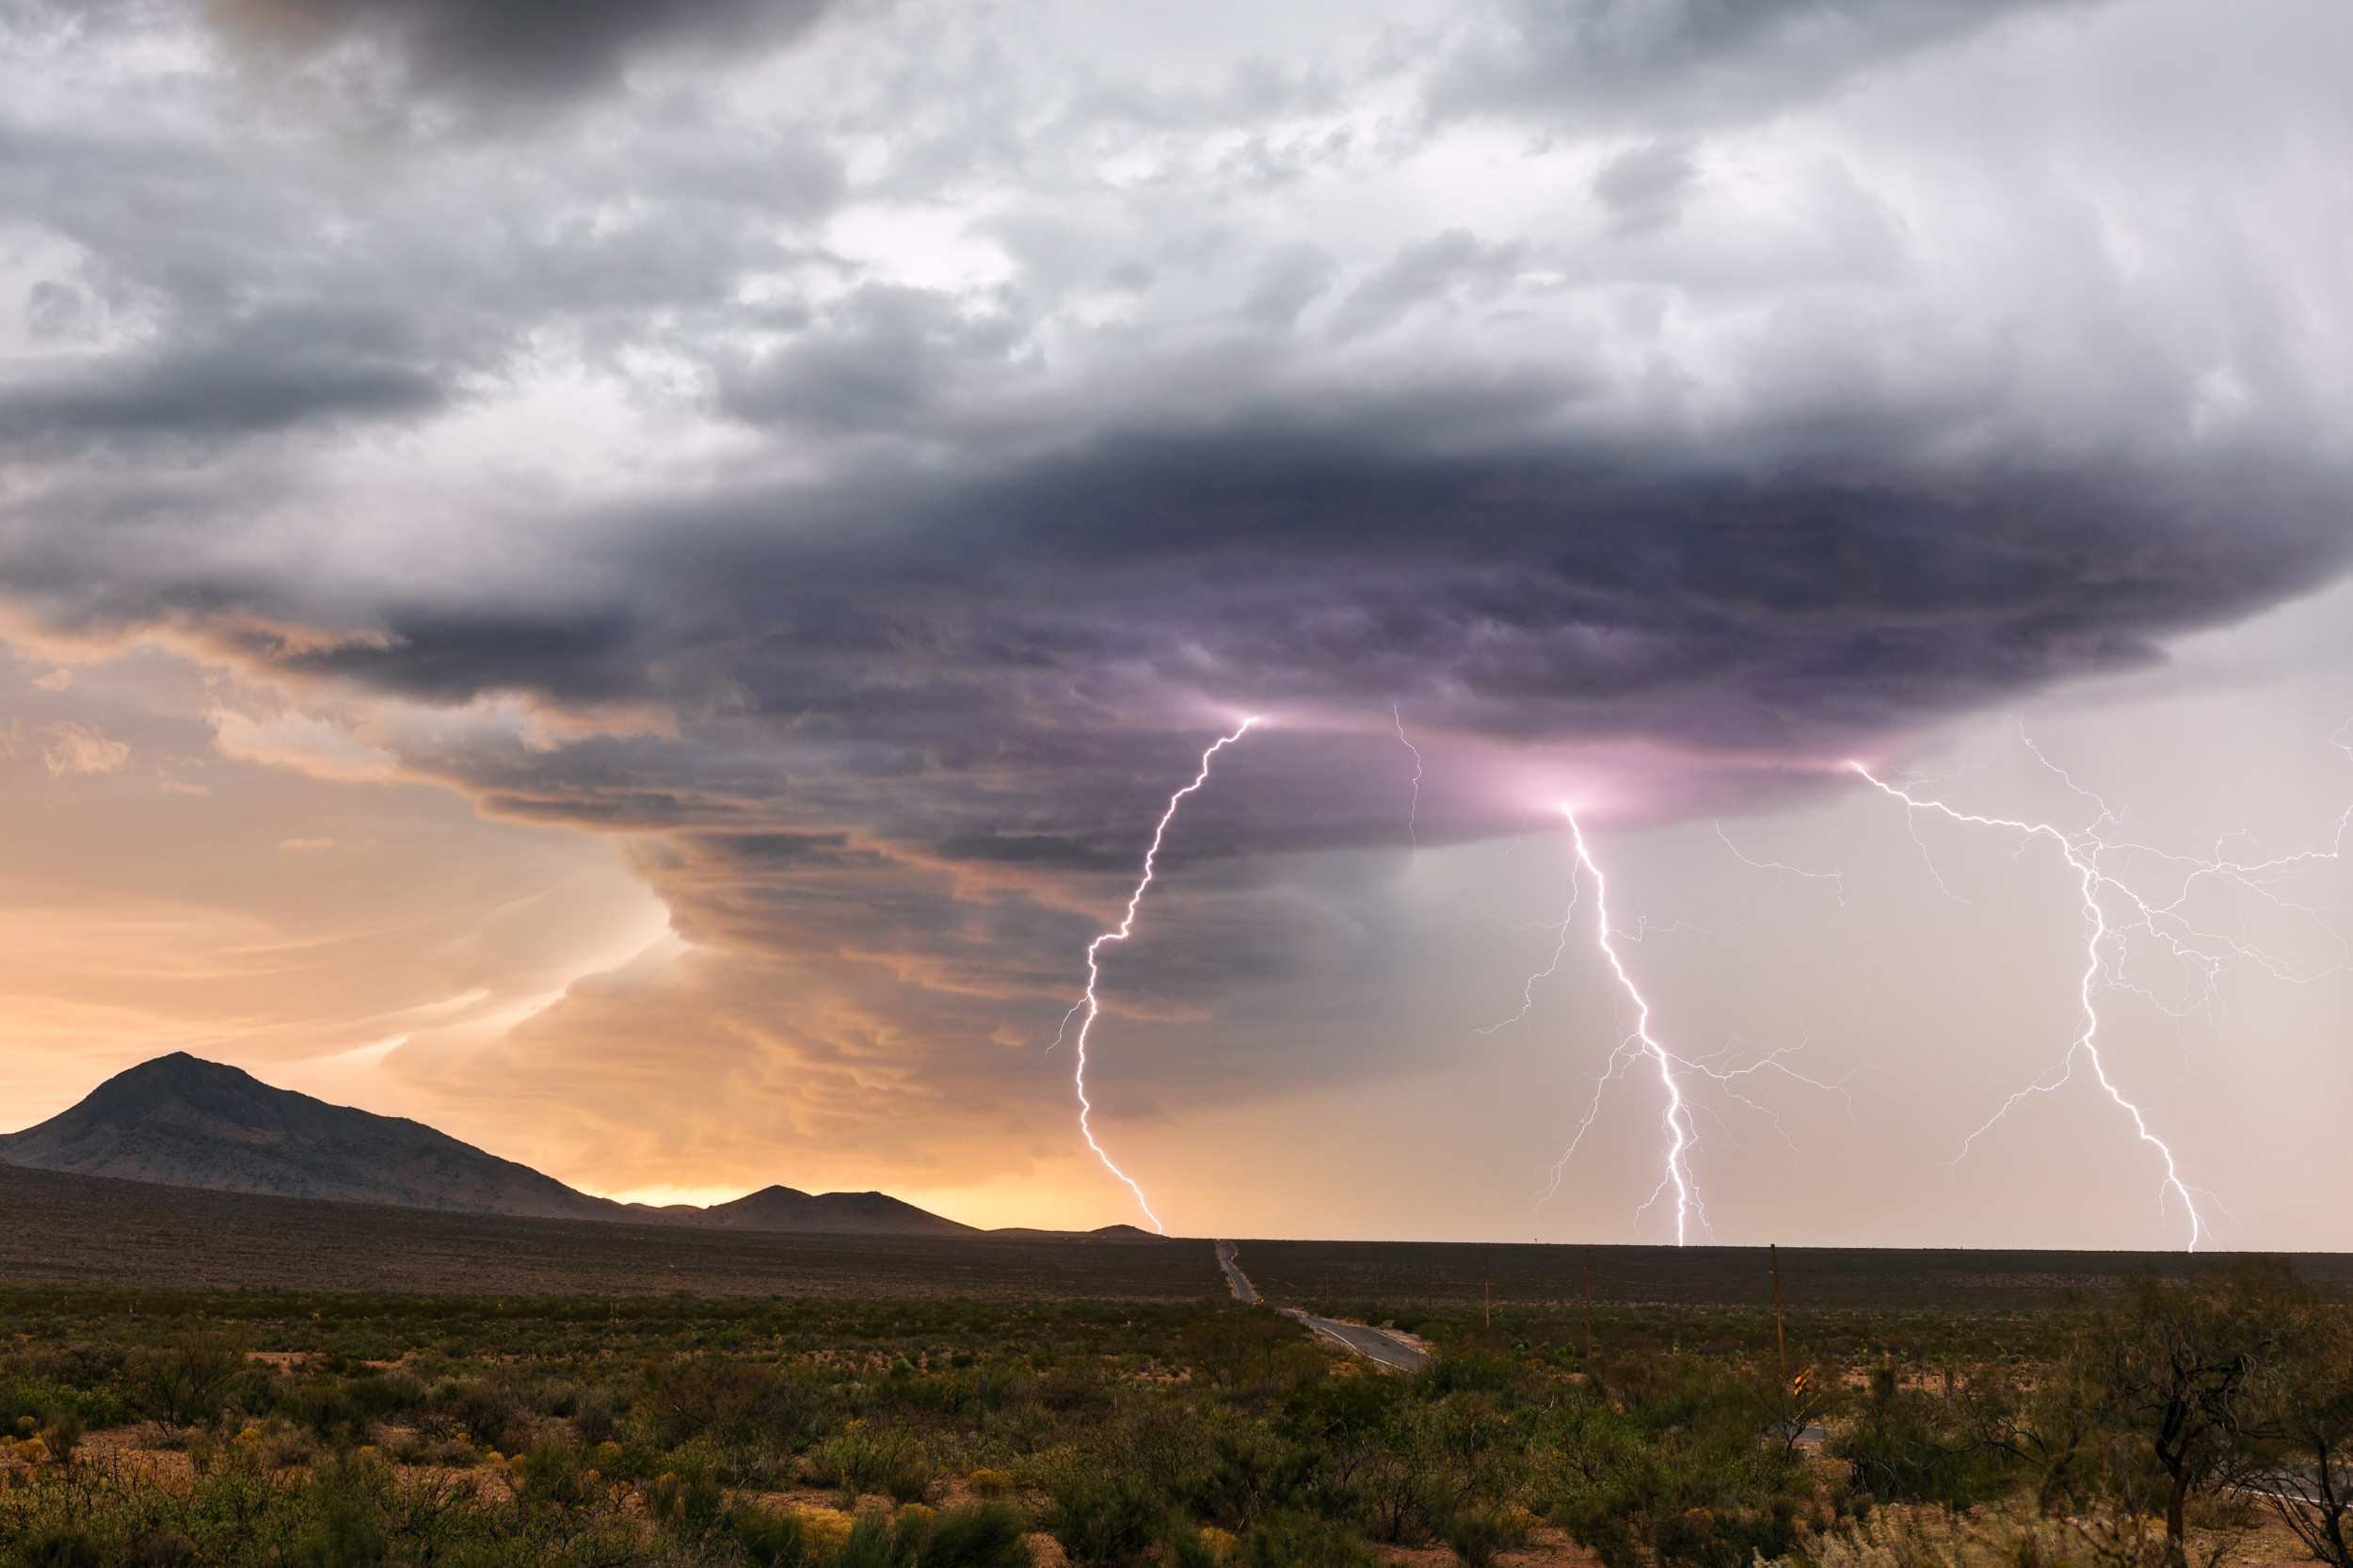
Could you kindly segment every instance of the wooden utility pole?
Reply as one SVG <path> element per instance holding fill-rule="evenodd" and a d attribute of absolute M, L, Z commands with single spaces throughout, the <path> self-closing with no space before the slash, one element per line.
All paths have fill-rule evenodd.
<path fill-rule="evenodd" d="M 1786 1382 L 1788 1374 L 1786 1356 L 1782 1288 L 1778 1270 L 1777 1244 L 1769 1244 L 1769 1254 L 1770 1261 L 1775 1301 L 1776 1316 L 1777 1357 L 1783 1381 Z"/>
<path fill-rule="evenodd" d="M 1585 1259 L 1585 1335 L 1584 1354 L 1589 1365 L 1593 1354 L 1593 1304 L 1592 1246 L 1588 1245 L 1584 1248 Z"/>
<path fill-rule="evenodd" d="M 1487 1328 L 1492 1328 L 1492 1284 L 1491 1255 L 1482 1249 L 1482 1284 L 1485 1305 L 1484 1310 L 1484 1323 Z"/>

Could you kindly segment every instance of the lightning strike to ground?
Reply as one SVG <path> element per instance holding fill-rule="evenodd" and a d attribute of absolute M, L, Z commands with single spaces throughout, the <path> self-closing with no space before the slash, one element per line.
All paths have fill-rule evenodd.
<path fill-rule="evenodd" d="M 1606 880 L 1584 840 L 1573 808 L 1563 807 L 1575 847 L 1570 900 L 1560 923 L 1543 922 L 1543 928 L 1556 933 L 1556 947 L 1546 966 L 1527 977 L 1520 1009 L 1510 1017 L 1475 1032 L 1489 1035 L 1524 1021 L 1533 1010 L 1535 986 L 1560 970 L 1581 894 L 1582 873 L 1591 872 L 1596 888 L 1597 944 L 1621 987 L 1638 1007 L 1636 1029 L 1622 1037 L 1596 1081 L 1593 1098 L 1571 1137 L 1567 1149 L 1552 1166 L 1547 1200 L 1557 1193 L 1566 1167 L 1599 1115 L 1606 1086 L 1645 1057 L 1656 1065 L 1670 1099 L 1663 1122 L 1669 1138 L 1664 1176 L 1638 1212 L 1638 1216 L 1673 1191 L 1676 1200 L 1678 1246 L 1687 1242 L 1691 1221 L 1709 1228 L 1690 1162 L 1690 1152 L 1700 1145 L 1695 1115 L 1704 1108 L 1685 1095 L 1680 1072 L 1710 1080 L 1726 1097 L 1766 1118 L 1786 1142 L 1790 1142 L 1776 1112 L 1740 1092 L 1741 1081 L 1769 1070 L 1801 1084 L 1837 1095 L 1853 1108 L 1844 1084 L 1824 1082 L 1795 1071 L 1785 1058 L 1805 1048 L 1805 1042 L 1763 1052 L 1743 1065 L 1726 1066 L 1672 1052 L 1649 1031 L 1650 1006 L 1633 981 L 1615 941 L 1623 934 L 1610 926 L 1606 899 Z M 1634 940 L 1655 930 L 1685 929 L 1679 920 L 1670 927 L 1639 926 Z M 1742 1044 L 1735 1040 L 1720 1057 L 1735 1057 Z M 1836 873 L 1798 873 L 1837 883 Z"/>
<path fill-rule="evenodd" d="M 1689 1221 L 1695 1211 L 1705 1225 L 1687 1157 L 1697 1137 L 1683 1093 L 1673 1069 L 1677 1060 L 1649 1032 L 1651 1007 L 1631 977 L 1615 945 L 1608 910 L 1606 878 L 1591 854 L 1573 808 L 1563 804 L 1578 868 L 1593 876 L 1599 949 L 1637 1011 L 1634 1028 L 1623 1040 L 1612 1063 L 1631 1046 L 1654 1059 L 1669 1102 L 1662 1119 L 1669 1142 L 1662 1180 L 1643 1207 L 1645 1210 L 1672 1188 L 1675 1198 L 1676 1245 L 1686 1244 Z M 1555 1180 L 1599 1108 L 1600 1088 L 1597 1084 L 1594 1105 L 1555 1171 Z"/>
<path fill-rule="evenodd" d="M 1074 1085 L 1080 1107 L 1080 1125 L 1083 1138 L 1106 1168 L 1128 1187 L 1158 1233 L 1166 1233 L 1139 1183 L 1115 1163 L 1091 1132 L 1092 1105 L 1085 1089 L 1088 1039 L 1099 1014 L 1100 951 L 1108 944 L 1130 939 L 1142 900 L 1154 880 L 1158 854 L 1184 799 L 1206 786 L 1217 753 L 1240 741 L 1259 720 L 1256 715 L 1243 720 L 1235 731 L 1215 741 L 1203 752 L 1195 779 L 1172 794 L 1145 852 L 1141 878 L 1131 893 L 1118 926 L 1096 936 L 1086 948 L 1087 981 L 1081 1000 L 1064 1016 L 1064 1031 L 1071 1017 L 1084 1012 L 1075 1040 Z"/>
<path fill-rule="evenodd" d="M 1914 796 L 1906 790 L 1881 781 L 1859 761 L 1847 765 L 1876 788 L 1906 804 L 1907 817 L 1923 810 L 1941 814 L 1957 823 L 2007 829 L 2032 838 L 2048 838 L 2077 876 L 2087 923 L 2086 962 L 2077 988 L 2082 1023 L 2057 1069 L 2057 1077 L 2022 1088 L 1962 1144 L 1962 1158 L 1977 1139 L 2032 1094 L 2055 1092 L 2072 1079 L 2078 1056 L 2088 1062 L 2101 1089 L 2130 1116 L 2139 1139 L 2157 1151 L 2166 1171 L 2159 1191 L 2161 1210 L 2166 1193 L 2177 1195 L 2190 1218 L 2189 1250 L 2194 1251 L 2201 1236 L 2212 1237 L 2169 1145 L 2152 1131 L 2142 1108 L 2123 1095 L 2107 1074 L 2096 1042 L 2100 1022 L 2094 989 L 2107 970 L 2101 950 L 2113 934 L 2099 896 L 2104 886 L 2119 888 L 2149 918 L 2153 912 L 2141 900 L 2100 871 L 2093 850 L 2087 850 L 2073 837 L 2054 825 L 1962 812 L 1940 801 Z"/>

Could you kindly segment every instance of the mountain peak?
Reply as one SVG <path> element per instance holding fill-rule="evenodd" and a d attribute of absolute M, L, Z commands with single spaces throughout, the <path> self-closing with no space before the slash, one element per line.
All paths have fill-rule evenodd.
<path fill-rule="evenodd" d="M 143 1062 L 105 1080 L 77 1105 L 33 1128 L 0 1136 L 0 1163 L 168 1185 L 529 1217 L 707 1225 L 746 1230 L 933 1235 L 971 1234 L 973 1229 L 879 1192 L 813 1194 L 778 1184 L 707 1209 L 680 1206 L 652 1209 L 589 1195 L 520 1163 L 504 1160 L 413 1120 L 384 1116 L 269 1085 L 239 1068 L 176 1051 Z"/>
<path fill-rule="evenodd" d="M 33 1128 L 0 1137 L 0 1159 L 21 1165 L 190 1187 L 544 1217 L 605 1218 L 619 1207 L 577 1192 L 529 1167 L 499 1158 L 415 1121 L 380 1115 L 272 1086 L 235 1067 L 177 1051 L 141 1063 L 105 1080 L 79 1104 Z"/>

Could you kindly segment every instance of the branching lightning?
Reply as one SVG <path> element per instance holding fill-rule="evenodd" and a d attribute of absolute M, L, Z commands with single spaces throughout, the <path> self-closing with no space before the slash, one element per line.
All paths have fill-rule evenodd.
<path fill-rule="evenodd" d="M 1091 1132 L 1092 1105 L 1085 1089 L 1088 1039 L 1099 1014 L 1100 951 L 1108 944 L 1130 939 L 1142 900 L 1154 880 L 1158 854 L 1184 799 L 1206 786 L 1217 753 L 1240 741 L 1259 720 L 1256 715 L 1243 720 L 1233 733 L 1219 738 L 1203 752 L 1194 780 L 1173 792 L 1154 832 L 1143 862 L 1142 876 L 1131 893 L 1118 926 L 1096 936 L 1086 948 L 1087 980 L 1082 997 L 1064 1017 L 1064 1032 L 1071 1018 L 1083 1013 L 1076 1036 L 1074 1084 L 1080 1107 L 1080 1124 L 1082 1136 L 1105 1167 L 1128 1188 L 1157 1232 L 1166 1233 L 1139 1183 L 1114 1162 Z"/>
<path fill-rule="evenodd" d="M 1924 799 L 1880 779 L 1860 762 L 1849 762 L 1849 767 L 1878 789 L 1906 804 L 1907 815 L 1924 810 L 1941 814 L 1957 823 L 2008 829 L 2030 838 L 2048 838 L 2077 876 L 2087 925 L 2086 962 L 2078 985 L 2081 1025 L 2053 1076 L 2018 1091 L 1961 1145 L 1962 1158 L 1976 1140 L 2029 1096 L 2056 1091 L 2072 1078 L 2078 1056 L 2088 1062 L 2101 1089 L 2130 1116 L 2139 1139 L 2157 1151 L 2165 1169 L 2159 1203 L 2168 1192 L 2179 1197 L 2190 1219 L 2189 1250 L 2194 1250 L 2201 1237 L 2211 1235 L 2169 1146 L 2151 1130 L 2144 1111 L 2119 1089 L 2107 1073 L 2096 1042 L 2100 1022 L 2094 990 L 2107 970 L 2102 949 L 2113 934 L 2099 895 L 2105 887 L 2122 892 L 2148 920 L 2155 912 L 2127 888 L 2102 873 L 2096 856 L 2100 840 L 2088 834 L 2086 844 L 2052 824 L 1966 813 L 1934 799 Z M 2101 820 L 2109 820 L 2104 806 Z"/>
<path fill-rule="evenodd" d="M 1522 1006 L 1512 1017 L 1473 1032 L 1481 1034 L 1492 1034 L 1525 1020 L 1534 1007 L 1534 990 L 1539 983 L 1549 978 L 1558 970 L 1566 952 L 1568 934 L 1578 898 L 1578 886 L 1573 876 L 1570 902 L 1558 923 L 1542 922 L 1544 928 L 1557 933 L 1556 947 L 1550 960 L 1543 969 L 1531 972 L 1524 983 Z"/>
<path fill-rule="evenodd" d="M 2231 964 L 2247 963 L 2276 978 L 2301 984 L 2353 968 L 2353 950 L 2330 928 L 2323 911 L 2282 898 L 2273 888 L 2278 882 L 2323 862 L 2343 862 L 2353 806 L 2341 812 L 2329 846 L 2251 862 L 2217 857 L 2207 859 L 2163 851 L 2121 837 L 2122 819 L 2106 802 L 2046 757 L 2022 730 L 2019 740 L 2042 766 L 2095 810 L 2089 826 L 2071 833 L 2053 824 L 1971 814 L 1877 778 L 1859 762 L 1848 765 L 1873 786 L 1906 804 L 1908 828 L 1918 844 L 1916 817 L 1925 810 L 1959 823 L 1996 827 L 2020 835 L 2022 842 L 2046 838 L 2057 848 L 2078 882 L 2087 926 L 2084 969 L 2078 985 L 2082 1025 L 2055 1068 L 2012 1096 L 1962 1144 L 1958 1162 L 1983 1134 L 2030 1096 L 2056 1092 L 2071 1080 L 2079 1059 L 2089 1064 L 2100 1088 L 2130 1116 L 2138 1137 L 2160 1154 L 2166 1174 L 2158 1191 L 2161 1212 L 2169 1197 L 2178 1197 L 2189 1214 L 2189 1248 L 2214 1236 L 2169 1146 L 2151 1130 L 2146 1114 L 2111 1080 L 2098 1048 L 2099 1015 L 2095 998 L 2100 987 L 2134 992 L 2169 1016 L 2182 1016 L 2216 1004 L 2220 975 Z M 2202 887 L 2237 888 L 2281 909 L 2307 917 L 2334 939 L 2337 960 L 2313 975 L 2230 933 L 2204 928 L 2193 917 L 2191 902 Z M 2203 978 L 2198 994 L 2173 1005 L 2129 973 L 2130 944 L 2136 933 L 2148 938 Z M 2139 892 L 2124 879 L 2151 867 L 2180 881 L 2170 898 Z M 2120 901 L 2125 918 L 2112 921 L 2105 898 Z M 2334 743 L 2353 756 L 2340 729 Z"/>
<path fill-rule="evenodd" d="M 1593 876 L 1598 948 L 1636 1009 L 1635 1026 L 1623 1040 L 1613 1059 L 1637 1047 L 1654 1060 L 1669 1103 L 1661 1120 L 1669 1140 L 1662 1179 L 1643 1207 L 1645 1210 L 1672 1188 L 1674 1193 L 1677 1246 L 1686 1244 L 1689 1218 L 1696 1211 L 1703 1226 L 1706 1225 L 1687 1157 L 1697 1136 L 1674 1069 L 1676 1059 L 1649 1032 L 1651 1008 L 1626 968 L 1615 944 L 1609 916 L 1606 877 L 1591 855 L 1573 808 L 1563 805 L 1579 870 Z M 1600 1089 L 1597 1084 L 1594 1104 L 1560 1163 L 1564 1165 L 1599 1109 Z"/>
<path fill-rule="evenodd" d="M 1752 869 L 1785 872 L 1809 881 L 1826 882 L 1831 885 L 1842 913 L 1847 909 L 1843 873 L 1836 872 L 1813 872 L 1777 861 L 1758 861 L 1741 851 L 1725 831 L 1721 821 L 1717 820 L 1711 823 L 1719 839 L 1735 858 Z"/>
<path fill-rule="evenodd" d="M 1741 1081 L 1769 1070 L 1799 1082 L 1851 1100 L 1841 1084 L 1822 1082 L 1796 1072 L 1785 1059 L 1805 1044 L 1766 1051 L 1742 1065 L 1728 1065 L 1740 1048 L 1737 1040 L 1714 1060 L 1694 1059 L 1670 1050 L 1650 1030 L 1652 1007 L 1636 984 L 1617 943 L 1625 933 L 1612 926 L 1609 914 L 1606 878 L 1587 843 L 1573 808 L 1561 807 L 1572 836 L 1573 858 L 1570 900 L 1560 922 L 1541 922 L 1558 937 L 1549 962 L 1524 982 L 1521 1008 L 1510 1017 L 1474 1032 L 1490 1035 L 1525 1020 L 1533 1009 L 1535 985 L 1558 972 L 1566 955 L 1569 931 L 1581 898 L 1584 875 L 1593 877 L 1598 950 L 1636 1011 L 1634 1028 L 1623 1034 L 1595 1082 L 1593 1097 L 1553 1167 L 1546 1199 L 1557 1193 L 1566 1167 L 1599 1115 L 1607 1085 L 1646 1059 L 1657 1070 L 1668 1098 L 1662 1123 L 1667 1138 L 1661 1180 L 1636 1212 L 1638 1217 L 1672 1193 L 1675 1207 L 1677 1245 L 1687 1243 L 1692 1223 L 1710 1230 L 1689 1157 L 1701 1144 L 1695 1118 L 1704 1108 L 1686 1094 L 1685 1074 L 1711 1080 L 1730 1099 L 1766 1117 L 1781 1132 L 1778 1114 L 1739 1091 Z M 1660 928 L 1641 920 L 1630 939 L 1639 941 L 1653 931 L 1687 929 L 1680 920 Z M 1800 872 L 1835 882 L 1835 875 Z"/>

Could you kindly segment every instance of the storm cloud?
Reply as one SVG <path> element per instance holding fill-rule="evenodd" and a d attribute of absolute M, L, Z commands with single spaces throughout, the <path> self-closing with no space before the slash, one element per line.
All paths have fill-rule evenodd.
<path fill-rule="evenodd" d="M 774 43 L 807 27 L 828 8 L 822 0 L 239 0 L 214 8 L 214 24 L 248 44 L 300 55 L 315 55 L 357 42 L 385 50 L 398 62 L 401 87 L 421 94 L 451 90 L 480 101 L 505 94 L 546 102 L 609 84 L 636 54 L 687 44 L 708 49 Z"/>
<path fill-rule="evenodd" d="M 724 1042 L 765 1005 L 844 1096 L 866 1061 L 990 1107 L 999 1065 L 956 1042 L 1044 1043 L 1067 998 L 1070 957 L 1204 741 L 1250 713 L 1270 721 L 1171 855 L 1201 877 L 1132 1006 L 1192 1006 L 1352 962 L 1344 916 L 1302 913 L 1255 865 L 1270 855 L 1395 847 L 1397 726 L 1431 753 L 1420 841 L 1465 843 L 1514 831 L 1545 776 L 1592 784 L 1616 822 L 1663 822 L 1827 789 L 1838 759 L 2071 679 L 2161 664 L 2169 642 L 2315 591 L 2351 565 L 2342 227 L 2353 23 L 2329 5 L 1689 3 L 1172 8 L 815 4 L 813 0 L 312 0 L 62 8 L 14 0 L 0 19 L 0 594 L 28 645 L 104 649 L 154 642 L 220 673 L 223 736 L 306 724 L 504 818 L 611 836 L 700 952 L 701 982 L 584 989 L 556 1011 L 597 1038 L 694 1014 L 680 1037 Z"/>

